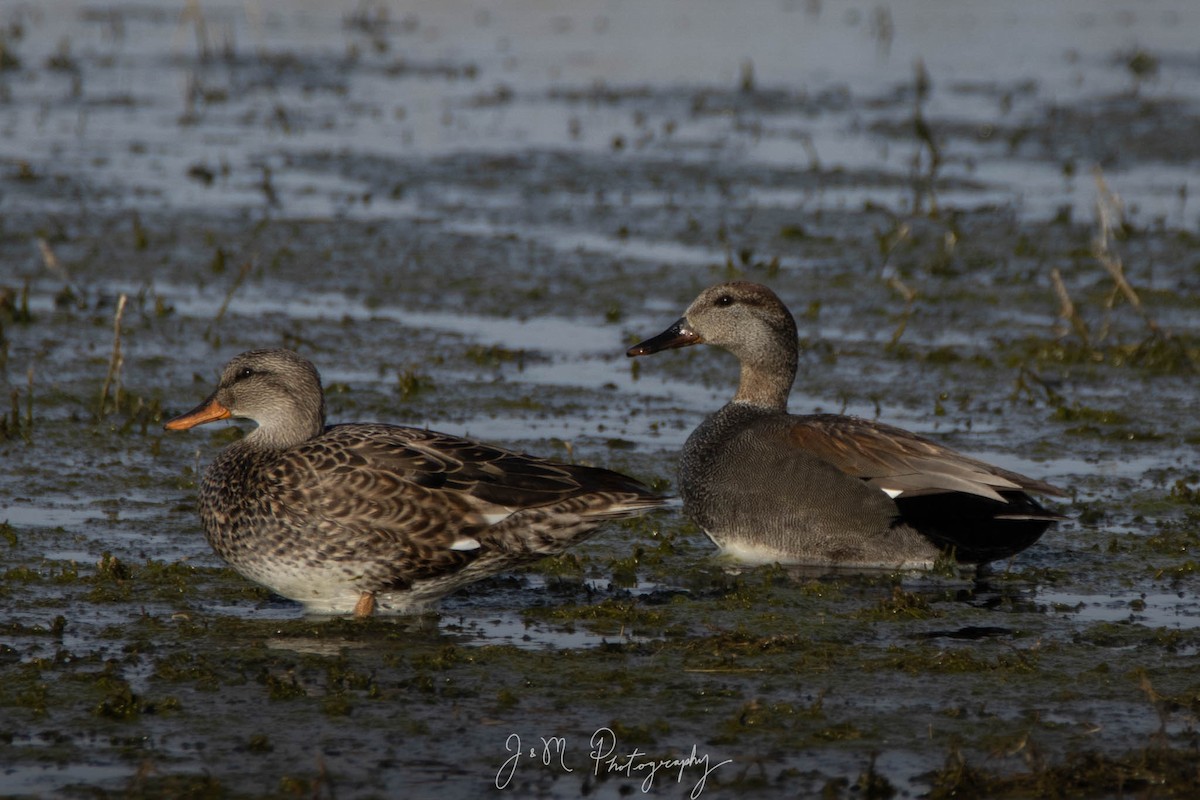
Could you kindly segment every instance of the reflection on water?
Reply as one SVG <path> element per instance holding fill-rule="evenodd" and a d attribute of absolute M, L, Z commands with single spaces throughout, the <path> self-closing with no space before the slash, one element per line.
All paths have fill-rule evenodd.
<path fill-rule="evenodd" d="M 1039 602 L 1045 604 L 1048 613 L 1059 614 L 1082 623 L 1106 622 L 1135 624 L 1147 627 L 1186 630 L 1200 628 L 1200 595 L 1194 592 L 1179 591 L 1174 593 L 1131 591 L 1127 593 L 1099 595 L 1089 595 L 1040 589 L 1036 595 Z"/>
<path fill-rule="evenodd" d="M 508 645 L 530 650 L 593 648 L 612 642 L 649 641 L 635 635 L 623 632 L 619 635 L 593 633 L 581 627 L 561 628 L 549 628 L 522 619 L 518 613 L 505 612 L 495 616 L 479 619 L 467 619 L 460 617 L 456 620 L 444 621 L 442 627 L 444 633 L 460 638 L 463 643 L 472 646 Z"/>

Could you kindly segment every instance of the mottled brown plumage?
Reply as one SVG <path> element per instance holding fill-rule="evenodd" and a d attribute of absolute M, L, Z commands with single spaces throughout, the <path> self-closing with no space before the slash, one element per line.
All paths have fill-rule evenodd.
<path fill-rule="evenodd" d="M 629 349 L 629 357 L 705 342 L 731 351 L 741 362 L 741 380 L 734 400 L 699 425 L 686 442 L 679 467 L 679 483 L 685 511 L 724 551 L 747 560 L 890 567 L 929 564 L 948 549 L 962 562 L 981 563 L 1009 556 L 1031 545 L 1061 515 L 1045 510 L 1026 493 L 1063 495 L 1059 488 L 960 454 L 933 441 L 901 429 L 846 415 L 789 415 L 786 404 L 797 371 L 797 335 L 793 317 L 770 288 L 747 282 L 730 282 L 705 289 L 671 328 Z"/>
<path fill-rule="evenodd" d="M 225 367 L 217 390 L 194 410 L 166 423 L 167 429 L 180 430 L 217 419 L 246 416 L 260 425 L 221 453 L 206 471 L 200 492 L 200 513 L 207 539 L 217 554 L 243 575 L 321 614 L 419 611 L 466 583 L 559 552 L 585 537 L 604 521 L 639 514 L 666 502 L 634 479 L 608 470 L 559 463 L 428 430 L 377 423 L 325 426 L 323 394 L 318 373 L 310 363 L 288 350 L 271 349 L 240 353 Z"/>

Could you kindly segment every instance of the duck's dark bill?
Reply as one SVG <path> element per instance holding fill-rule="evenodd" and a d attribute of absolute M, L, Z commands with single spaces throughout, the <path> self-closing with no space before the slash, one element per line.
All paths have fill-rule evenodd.
<path fill-rule="evenodd" d="M 626 355 L 632 357 L 654 353 L 662 350 L 683 347 L 701 343 L 703 338 L 689 327 L 686 318 L 681 318 L 667 330 L 628 349 Z"/>
<path fill-rule="evenodd" d="M 214 399 L 210 399 L 203 402 L 193 410 L 166 422 L 163 426 L 169 430 L 186 430 L 198 425 L 213 421 L 230 418 L 230 411 Z"/>

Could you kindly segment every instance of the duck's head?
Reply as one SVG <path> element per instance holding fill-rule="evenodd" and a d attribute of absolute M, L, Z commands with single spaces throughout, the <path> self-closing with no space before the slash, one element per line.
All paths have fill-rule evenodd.
<path fill-rule="evenodd" d="M 194 409 L 165 423 L 167 430 L 185 430 L 204 423 L 233 417 L 251 419 L 260 426 L 252 435 L 258 441 L 280 447 L 288 447 L 319 434 L 323 430 L 325 413 L 323 392 L 318 372 L 311 363 L 288 349 L 259 349 L 241 353 L 229 361 L 223 370 L 216 390 Z"/>
<path fill-rule="evenodd" d="M 718 284 L 705 289 L 691 304 L 679 320 L 667 330 L 628 349 L 627 356 L 633 357 L 696 344 L 709 344 L 729 350 L 743 362 L 778 361 L 777 354 L 795 353 L 797 340 L 796 327 L 792 315 L 774 292 L 766 286 L 749 282 L 739 281 Z"/>

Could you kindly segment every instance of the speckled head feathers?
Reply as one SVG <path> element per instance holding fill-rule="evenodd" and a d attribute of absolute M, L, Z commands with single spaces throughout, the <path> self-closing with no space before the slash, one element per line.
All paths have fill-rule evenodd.
<path fill-rule="evenodd" d="M 324 428 L 325 412 L 323 391 L 319 374 L 312 364 L 292 351 L 283 349 L 257 349 L 244 352 L 231 359 L 223 369 L 217 389 L 195 409 L 166 423 L 167 429 L 182 430 L 210 421 L 231 417 L 248 418 L 258 423 L 259 427 L 252 435 L 262 442 L 281 447 L 288 447 L 320 434 Z"/>
<path fill-rule="evenodd" d="M 742 364 L 741 382 L 735 401 L 784 410 L 797 367 L 798 351 L 796 322 L 788 309 L 771 289 L 756 283 L 738 281 L 718 284 L 705 289 L 690 305 L 681 319 L 663 333 L 642 342 L 626 351 L 629 356 L 645 355 L 665 349 L 703 343 L 717 346 L 734 354 Z"/>
<path fill-rule="evenodd" d="M 766 286 L 749 282 L 738 281 L 719 284 L 704 290 L 688 308 L 684 315 L 692 329 L 708 344 L 724 348 L 732 352 L 742 360 L 761 360 L 774 350 L 784 350 L 796 353 L 797 333 L 793 316 L 776 294 Z"/>

